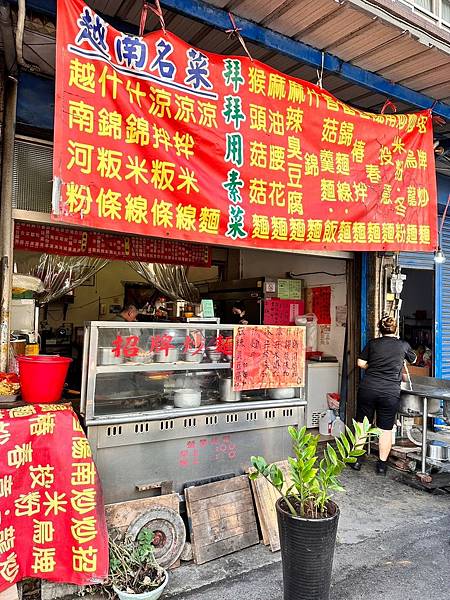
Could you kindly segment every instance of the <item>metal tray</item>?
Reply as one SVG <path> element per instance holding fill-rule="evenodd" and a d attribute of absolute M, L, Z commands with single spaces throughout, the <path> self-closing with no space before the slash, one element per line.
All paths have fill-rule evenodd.
<path fill-rule="evenodd" d="M 18 401 L 20 394 L 17 394 L 13 395 L 0 395 L 0 407 L 6 407 L 10 405 L 14 405 Z"/>

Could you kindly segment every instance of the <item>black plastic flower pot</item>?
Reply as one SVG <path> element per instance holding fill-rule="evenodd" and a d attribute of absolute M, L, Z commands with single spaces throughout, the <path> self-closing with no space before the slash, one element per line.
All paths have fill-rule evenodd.
<path fill-rule="evenodd" d="M 276 504 L 282 557 L 284 592 L 284 600 L 329 600 L 332 569 L 339 515 L 339 507 L 330 501 L 329 507 L 330 517 L 314 519 L 295 516 L 290 513 L 284 500 L 280 498 Z"/>

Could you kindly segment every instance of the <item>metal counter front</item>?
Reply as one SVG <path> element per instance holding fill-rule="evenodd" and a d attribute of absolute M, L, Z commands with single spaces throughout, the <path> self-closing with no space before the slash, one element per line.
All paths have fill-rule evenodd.
<path fill-rule="evenodd" d="M 286 426 L 305 424 L 305 405 L 302 388 L 297 388 L 294 398 L 283 400 L 270 399 L 265 389 L 243 393 L 239 402 L 221 402 L 220 380 L 231 375 L 232 325 L 145 323 L 91 322 L 86 326 L 83 368 L 82 403 L 89 439 L 102 481 L 106 504 L 145 497 L 154 493 L 154 484 L 173 480 L 175 490 L 181 492 L 186 484 L 201 481 L 213 477 L 243 473 L 252 454 L 262 454 L 270 461 L 286 458 L 292 448 Z M 174 407 L 175 390 L 194 390 L 201 399 L 199 406 Z"/>

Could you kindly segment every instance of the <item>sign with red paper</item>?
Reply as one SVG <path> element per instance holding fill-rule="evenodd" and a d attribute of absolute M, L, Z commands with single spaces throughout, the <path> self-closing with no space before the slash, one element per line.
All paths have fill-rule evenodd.
<path fill-rule="evenodd" d="M 295 324 L 295 318 L 300 315 L 304 314 L 304 301 L 302 300 L 298 301 L 273 298 L 264 300 L 264 325 L 288 325 Z"/>
<path fill-rule="evenodd" d="M 262 326 L 237 326 L 234 331 L 233 389 L 237 391 L 245 390 L 290 387 L 303 387 L 305 382 L 305 338 L 306 332 L 304 327 Z"/>

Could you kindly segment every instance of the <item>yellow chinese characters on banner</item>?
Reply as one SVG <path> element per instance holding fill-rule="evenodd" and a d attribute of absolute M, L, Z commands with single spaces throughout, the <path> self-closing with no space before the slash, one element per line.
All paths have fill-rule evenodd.
<path fill-rule="evenodd" d="M 16 581 L 25 577 L 38 577 L 50 580 L 85 585 L 106 577 L 108 569 L 107 535 L 103 506 L 97 504 L 99 482 L 90 447 L 77 418 L 69 405 L 27 405 L 2 412 L 0 423 L 0 547 L 0 592 Z"/>
<path fill-rule="evenodd" d="M 213 244 L 282 249 L 399 250 L 433 250 L 436 244 L 436 190 L 431 111 L 406 114 L 374 114 L 348 106 L 314 84 L 289 77 L 247 57 L 215 55 L 190 46 L 169 32 L 155 31 L 141 38 L 115 30 L 81 0 L 58 0 L 58 11 L 54 172 L 55 190 L 54 219 L 94 228 Z"/>

